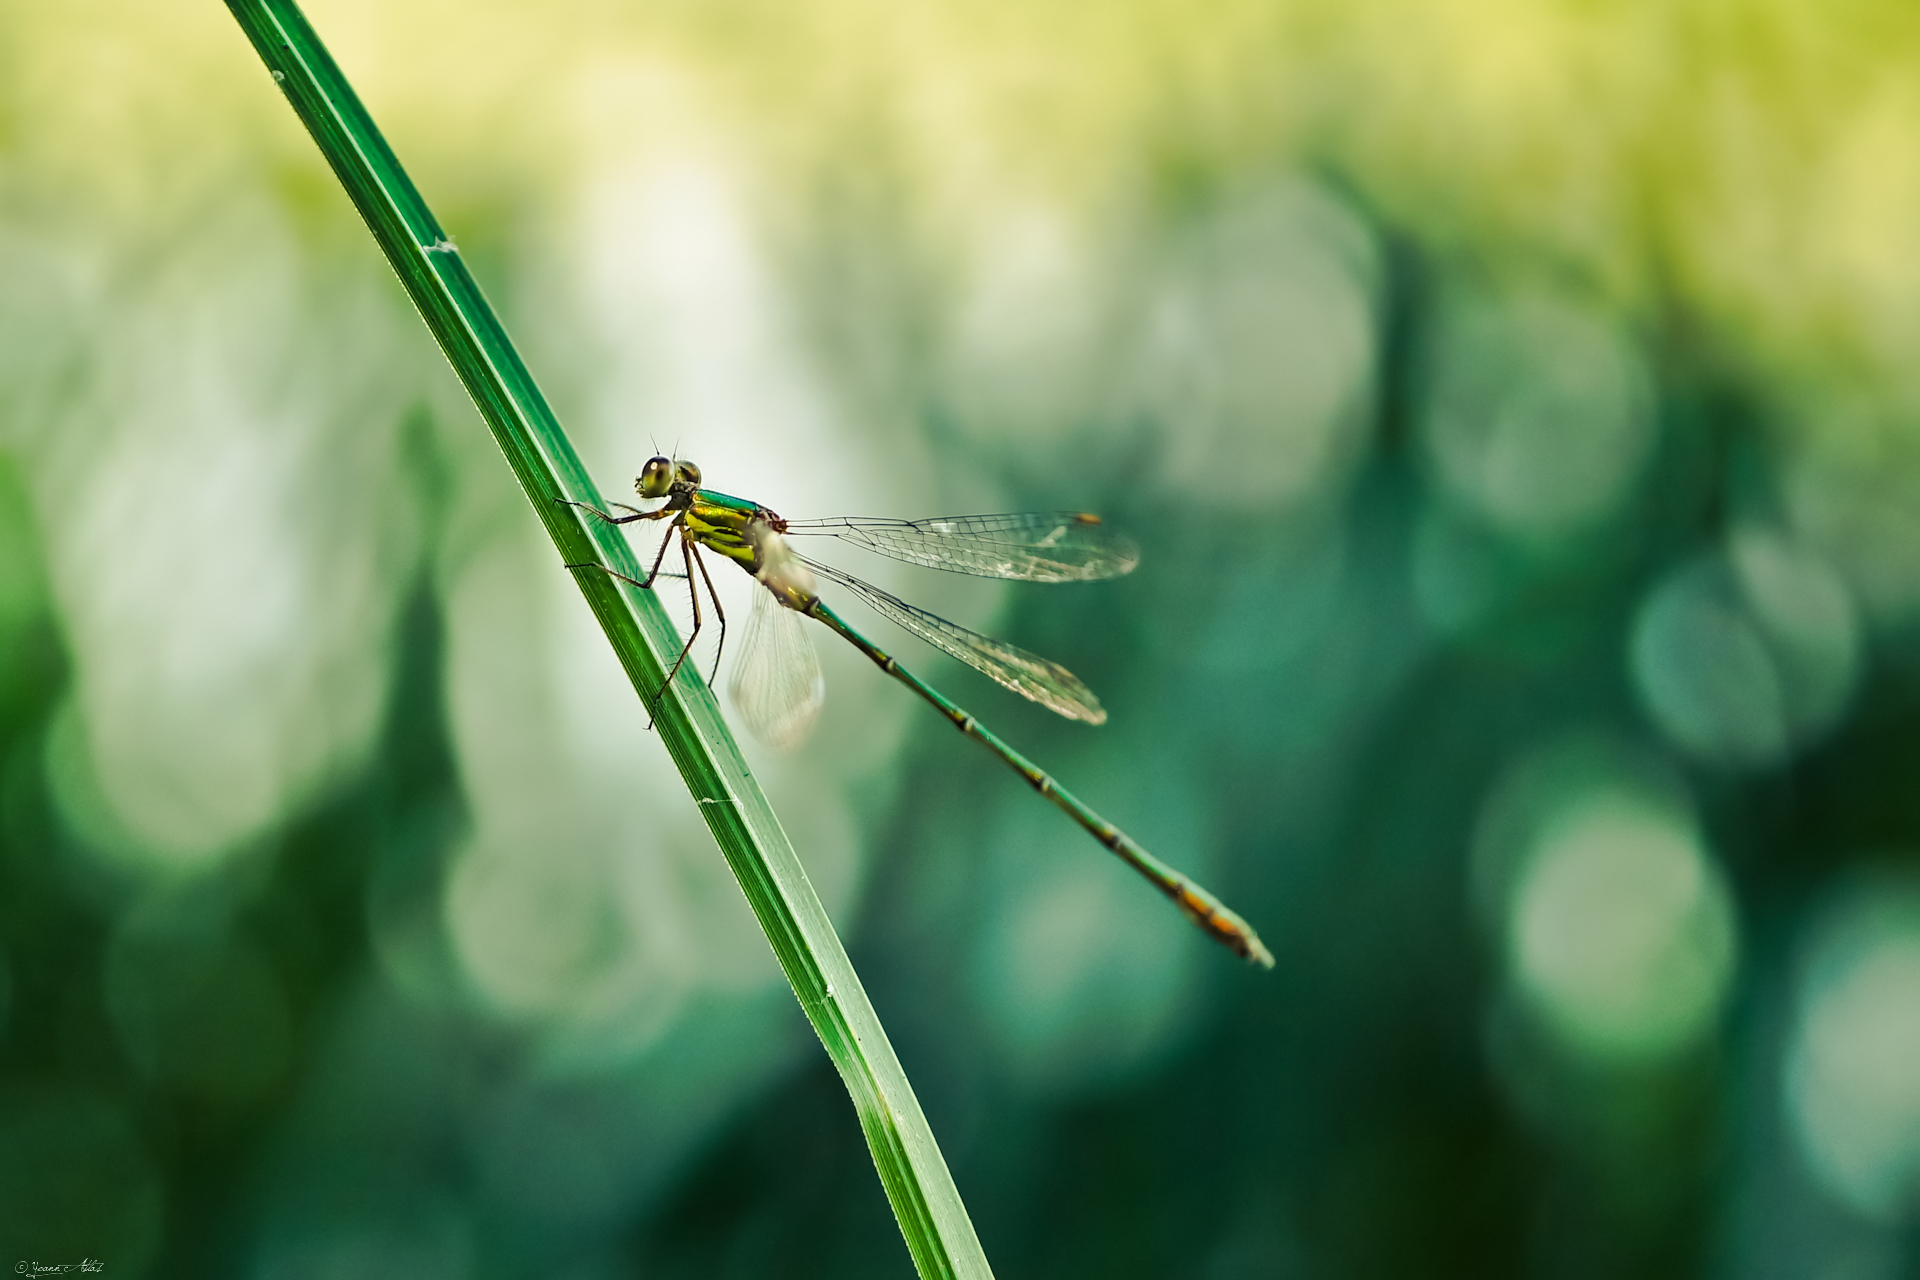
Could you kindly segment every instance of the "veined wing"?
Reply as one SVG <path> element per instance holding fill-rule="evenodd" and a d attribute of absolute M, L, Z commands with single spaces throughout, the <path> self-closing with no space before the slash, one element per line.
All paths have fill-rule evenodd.
<path fill-rule="evenodd" d="M 939 517 L 916 520 L 852 517 L 788 522 L 788 536 L 832 536 L 891 558 L 917 565 L 987 577 L 1052 583 L 1110 578 L 1130 572 L 1138 564 L 1139 552 L 1131 540 L 1109 529 L 1094 515 L 1070 512 L 1041 512 L 994 515 Z"/>
<path fill-rule="evenodd" d="M 1070 719 L 1101 725 L 1108 718 L 1093 693 L 1064 667 L 921 610 L 853 576 L 810 560 L 805 561 L 816 573 L 855 592 L 875 610 L 937 648 L 984 673 L 998 683 Z"/>
<path fill-rule="evenodd" d="M 797 745 L 810 733 L 823 702 L 824 685 L 817 655 L 799 615 L 779 603 L 769 590 L 759 588 L 747 625 L 743 645 L 727 690 L 745 726 L 756 738 L 782 750 Z"/>

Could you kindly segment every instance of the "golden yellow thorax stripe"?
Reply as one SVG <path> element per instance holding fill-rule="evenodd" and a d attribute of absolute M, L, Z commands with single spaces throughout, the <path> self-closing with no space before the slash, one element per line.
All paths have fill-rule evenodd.
<path fill-rule="evenodd" d="M 702 494 L 695 497 L 685 516 L 685 529 L 696 543 L 736 561 L 752 572 L 758 572 L 757 551 L 747 531 L 753 522 L 764 518 L 757 507 L 744 507 L 709 500 Z"/>

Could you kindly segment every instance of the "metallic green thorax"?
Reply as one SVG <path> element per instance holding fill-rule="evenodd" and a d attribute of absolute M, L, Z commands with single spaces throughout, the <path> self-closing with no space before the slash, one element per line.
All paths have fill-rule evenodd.
<path fill-rule="evenodd" d="M 734 560 L 757 577 L 763 568 L 760 548 L 764 545 L 764 537 L 754 536 L 756 523 L 778 533 L 785 529 L 786 521 L 770 510 L 753 502 L 701 488 L 693 492 L 684 514 L 686 534 L 697 544 Z"/>

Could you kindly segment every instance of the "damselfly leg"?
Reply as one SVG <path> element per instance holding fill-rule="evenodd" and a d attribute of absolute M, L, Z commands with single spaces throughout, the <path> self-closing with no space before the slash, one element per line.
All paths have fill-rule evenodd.
<path fill-rule="evenodd" d="M 663 539 L 645 580 L 635 579 L 597 561 L 566 564 L 569 569 L 598 569 L 644 590 L 649 590 L 661 575 L 665 556 L 677 536 L 682 548 L 686 571 L 684 575 L 668 574 L 668 577 L 683 577 L 687 581 L 692 617 L 692 626 L 683 646 L 654 696 L 656 701 L 666 690 L 691 652 L 703 627 L 699 590 L 694 573 L 705 583 L 718 625 L 719 634 L 709 686 L 716 680 L 726 640 L 727 623 L 724 609 L 696 542 L 687 532 L 683 518 L 676 518 Z M 561 503 L 583 510 L 606 524 L 620 525 L 642 520 L 656 520 L 676 514 L 670 506 L 650 513 L 618 503 L 609 504 L 631 513 L 618 518 L 589 504 L 562 499 Z"/>

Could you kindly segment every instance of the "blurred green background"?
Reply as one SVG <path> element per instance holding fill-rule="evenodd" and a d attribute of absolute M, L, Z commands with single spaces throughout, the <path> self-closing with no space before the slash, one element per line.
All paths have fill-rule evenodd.
<path fill-rule="evenodd" d="M 313 0 L 308 12 L 482 280 L 610 497 L 658 447 L 790 516 L 1093 508 L 1138 537 L 1141 569 L 1111 585 L 1006 587 L 841 558 L 893 591 L 1064 662 L 1112 713 L 1100 730 L 1058 720 L 872 622 L 872 633 L 1164 857 L 1194 872 L 1255 923 L 1280 960 L 1271 976 L 1237 967 L 1066 821 L 844 645 L 824 644 L 829 709 L 801 752 L 749 751 L 887 1024 L 1002 1277 L 1920 1277 L 1920 11 L 1891 0 L 1476 0 L 683 3 Z M 910 1273 L 846 1098 L 590 616 L 400 289 L 222 6 L 0 0 L 0 1263 L 101 1261 L 108 1277 L 843 1277 Z"/>

